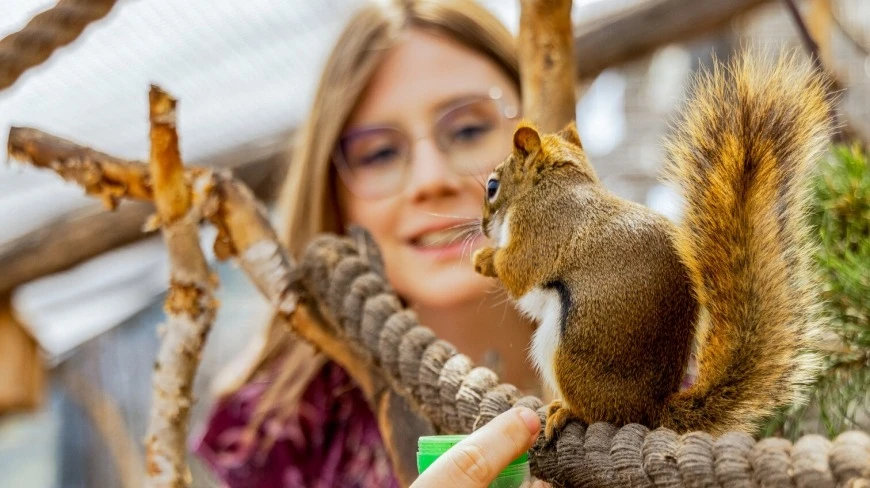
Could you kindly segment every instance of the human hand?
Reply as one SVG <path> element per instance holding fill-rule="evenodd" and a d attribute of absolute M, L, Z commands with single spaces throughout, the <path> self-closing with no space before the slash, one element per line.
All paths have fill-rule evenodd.
<path fill-rule="evenodd" d="M 517 407 L 504 412 L 448 450 L 417 478 L 410 488 L 441 488 L 445 487 L 468 488 L 485 488 L 513 461 L 529 449 L 538 437 L 541 425 L 539 417 L 533 410 L 523 407 Z M 530 486 L 548 486 L 539 480 Z"/>

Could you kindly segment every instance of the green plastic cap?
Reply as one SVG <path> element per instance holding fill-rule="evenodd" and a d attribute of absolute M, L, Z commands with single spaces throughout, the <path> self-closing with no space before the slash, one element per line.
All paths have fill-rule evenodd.
<path fill-rule="evenodd" d="M 467 435 L 443 435 L 439 436 L 423 436 L 418 439 L 417 463 L 419 475 L 423 473 L 436 459 L 449 449 L 467 437 Z M 512 486 L 519 486 L 529 477 L 527 452 L 511 462 L 500 474 L 497 480 L 491 486 L 507 487 Z"/>

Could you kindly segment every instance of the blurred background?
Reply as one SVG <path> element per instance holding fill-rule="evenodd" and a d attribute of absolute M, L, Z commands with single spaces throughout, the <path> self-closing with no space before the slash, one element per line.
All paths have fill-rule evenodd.
<path fill-rule="evenodd" d="M 321 66 L 339 30 L 360 2 L 356 0 L 186 0 L 120 0 L 106 17 L 87 27 L 80 37 L 0 93 L 0 160 L 6 160 L 5 141 L 10 126 L 30 126 L 119 157 L 142 160 L 149 154 L 147 87 L 156 82 L 179 100 L 179 128 L 182 156 L 187 164 L 233 167 L 264 202 L 271 202 L 288 163 L 286 155 L 293 129 L 304 119 Z M 86 227 L 105 212 L 77 186 L 65 183 L 53 173 L 14 164 L 0 166 L 0 275 L 8 275 L 20 256 L 30 253 L 64 253 L 63 246 L 50 248 L 60 229 L 77 227 L 97 239 L 124 232 L 113 249 L 59 273 L 22 282 L 3 281 L 0 326 L 0 487 L 120 487 L 118 474 L 124 463 L 139 462 L 150 403 L 150 382 L 168 270 L 161 237 L 135 231 L 148 211 L 134 205 L 122 204 L 129 225 Z M 657 181 L 662 158 L 661 142 L 693 71 L 716 55 L 725 57 L 740 44 L 801 46 L 796 25 L 781 1 L 741 2 L 750 6 L 705 30 L 647 47 L 642 54 L 578 82 L 577 121 L 584 144 L 605 185 L 617 194 L 646 204 L 677 218 L 675 194 Z M 843 97 L 850 124 L 866 136 L 870 121 L 870 5 L 865 0 L 810 0 L 797 2 L 821 47 L 822 58 L 848 88 Z M 213 383 L 265 323 L 266 304 L 238 270 L 225 263 L 214 263 L 221 279 L 219 317 L 208 340 L 196 382 L 191 424 L 194 436 L 211 407 Z M 658 5 L 679 5 L 675 0 L 575 0 L 572 16 L 578 32 L 605 28 L 617 19 L 639 15 Z M 34 15 L 55 5 L 51 0 L 0 0 L 0 38 L 21 29 Z M 482 1 L 516 34 L 519 23 L 519 3 L 514 0 Z M 195 486 L 216 486 L 196 458 L 191 458 Z M 213 232 L 203 231 L 204 250 Z M 660 29 L 674 29 L 673 23 L 663 22 Z"/>

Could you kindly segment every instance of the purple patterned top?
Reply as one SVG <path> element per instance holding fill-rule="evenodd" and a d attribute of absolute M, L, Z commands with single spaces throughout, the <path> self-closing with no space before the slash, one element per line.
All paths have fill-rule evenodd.
<path fill-rule="evenodd" d="M 252 381 L 218 403 L 213 410 L 203 434 L 194 441 L 193 449 L 230 488 L 278 487 L 398 487 L 374 417 L 362 393 L 343 369 L 333 362 L 328 362 L 309 384 L 294 415 L 283 423 L 270 413 L 254 435 L 246 434 L 248 424 L 268 385 L 267 381 Z"/>

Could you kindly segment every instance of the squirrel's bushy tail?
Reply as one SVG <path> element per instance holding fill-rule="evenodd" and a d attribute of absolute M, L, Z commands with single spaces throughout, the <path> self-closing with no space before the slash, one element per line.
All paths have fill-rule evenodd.
<path fill-rule="evenodd" d="M 826 81 L 795 53 L 781 56 L 775 63 L 766 62 L 759 54 L 746 51 L 725 66 L 717 62 L 715 68 L 698 76 L 675 134 L 667 141 L 669 178 L 681 187 L 686 200 L 683 221 L 675 240 L 679 254 L 687 266 L 706 319 L 698 357 L 699 377 L 694 386 L 671 397 L 662 420 L 664 425 L 680 431 L 697 430 L 719 433 L 729 430 L 750 430 L 779 407 L 800 401 L 805 387 L 815 378 L 820 360 L 814 349 L 820 330 L 819 299 L 812 269 L 812 242 L 806 217 L 812 172 L 827 146 L 832 129 Z"/>

